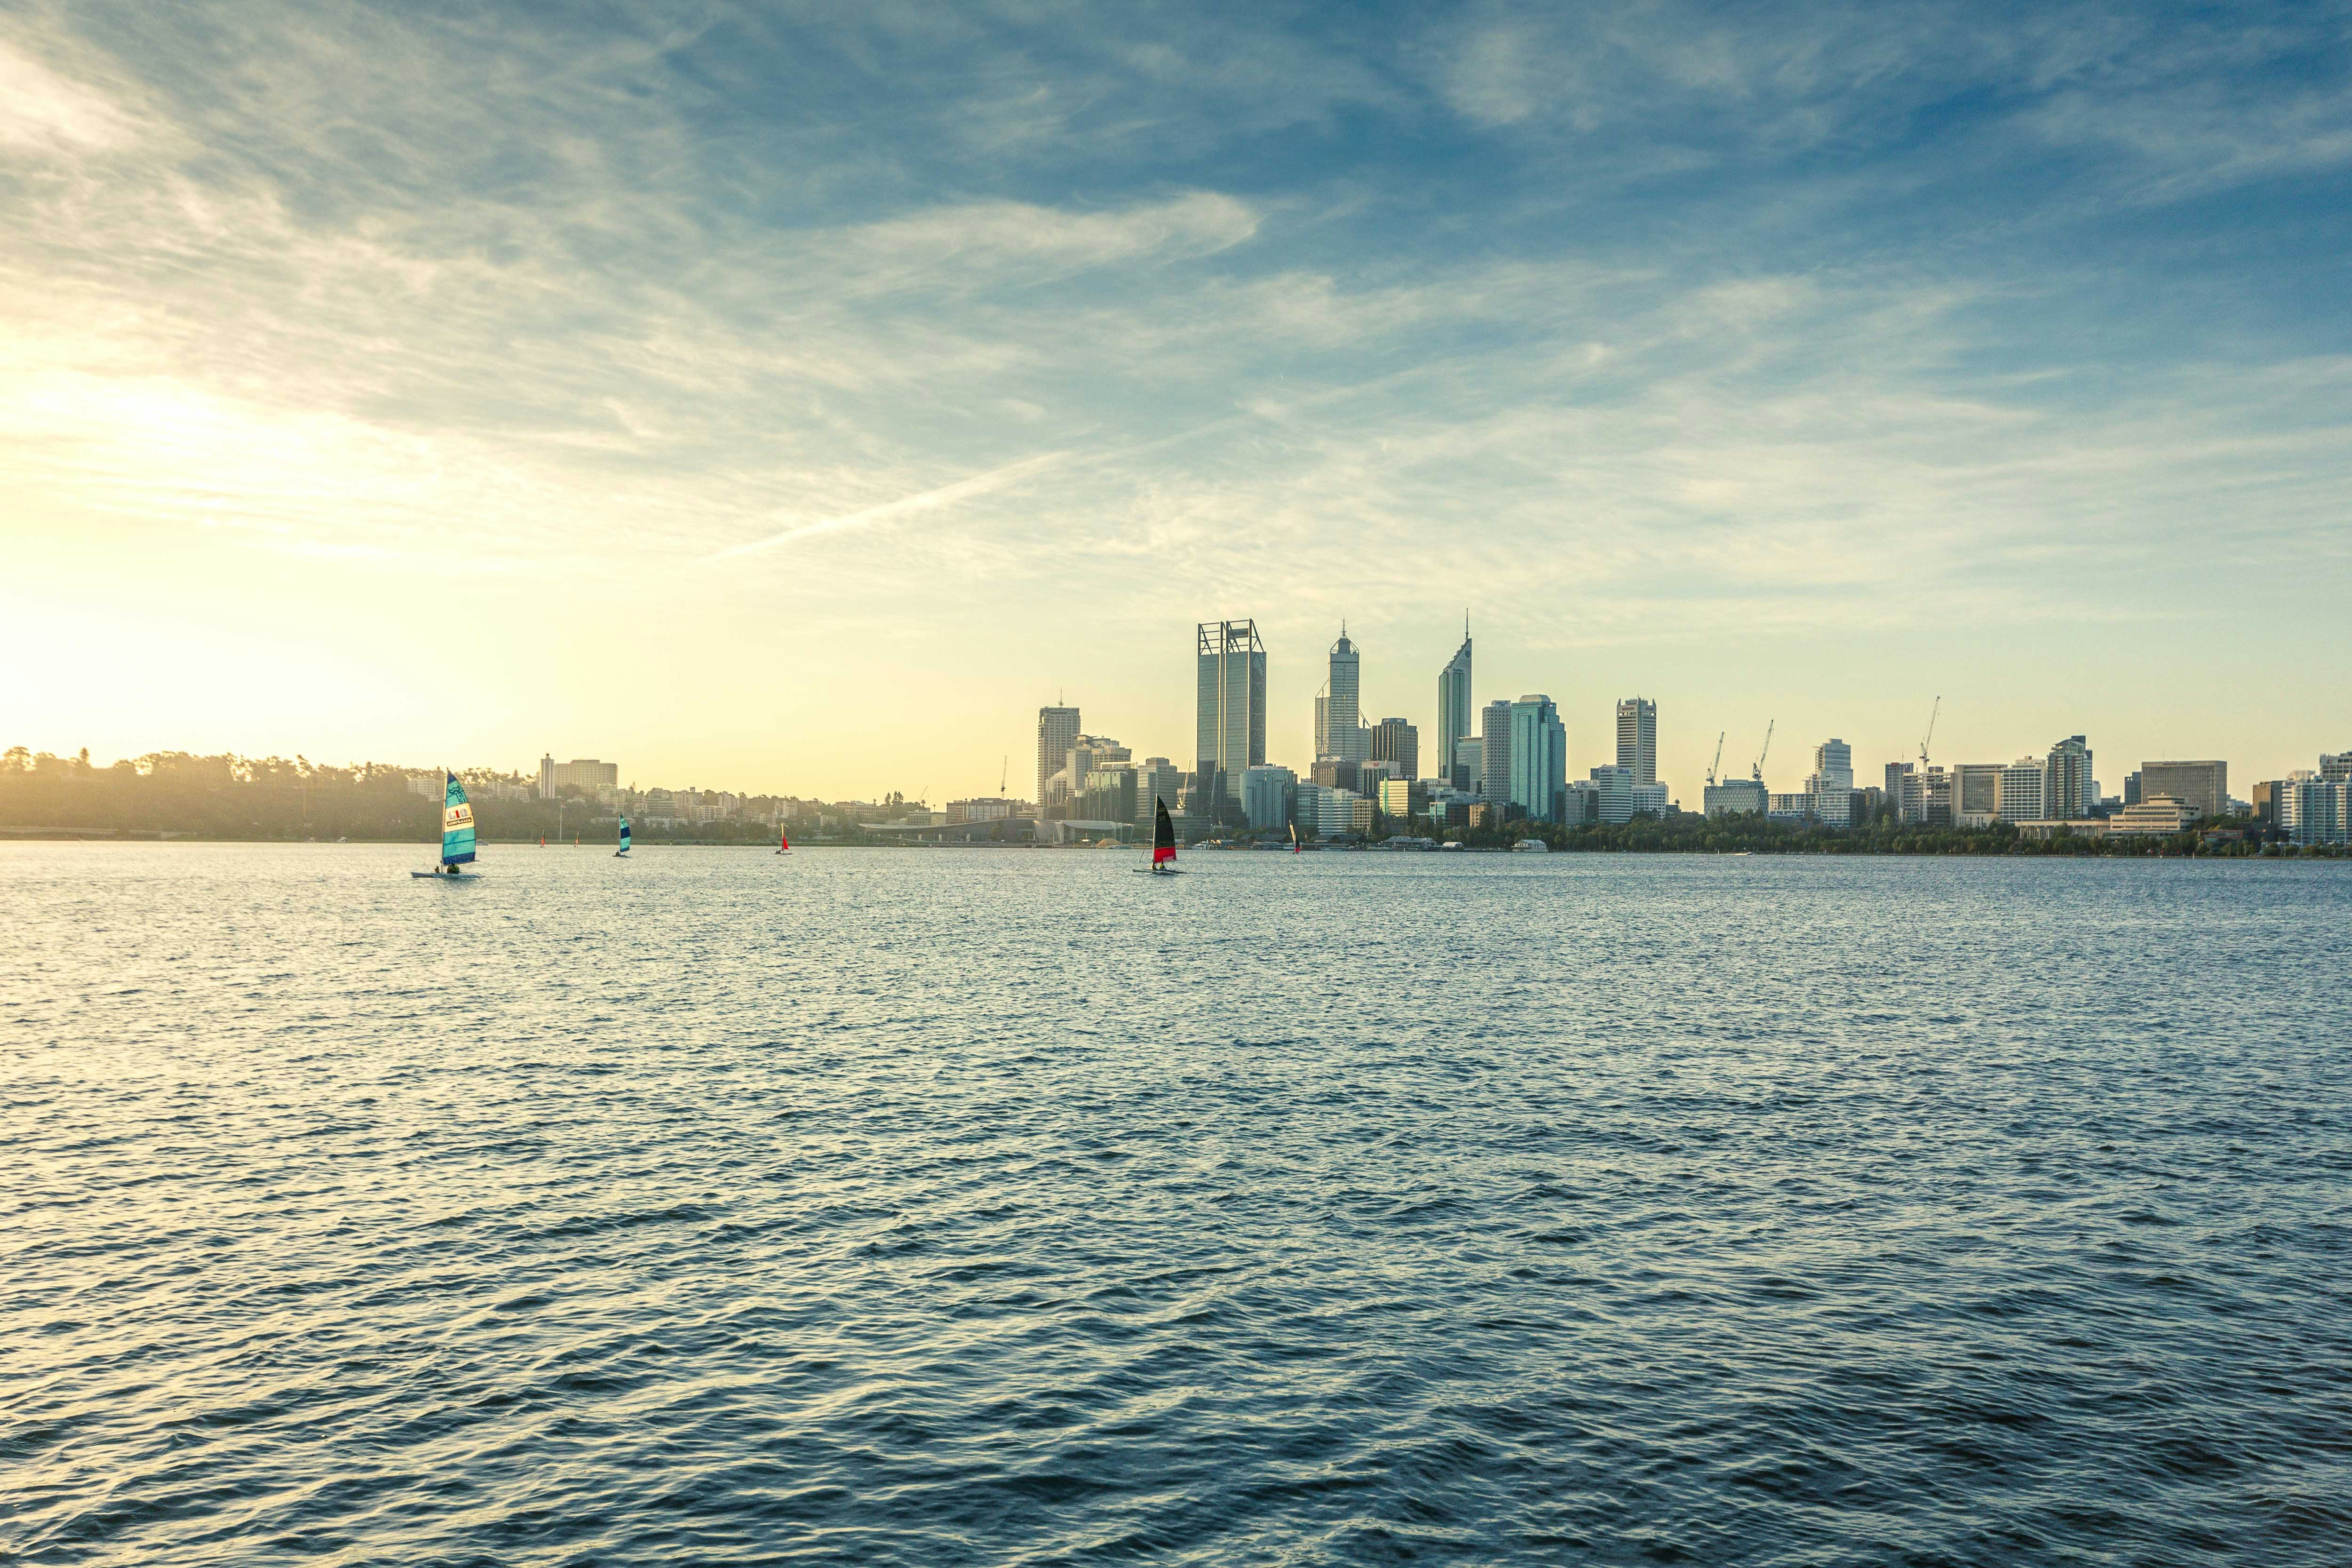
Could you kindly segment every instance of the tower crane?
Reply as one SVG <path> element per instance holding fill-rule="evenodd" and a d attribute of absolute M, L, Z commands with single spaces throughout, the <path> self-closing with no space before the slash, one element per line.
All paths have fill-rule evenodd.
<path fill-rule="evenodd" d="M 1768 721 L 1768 732 L 1762 748 L 1756 762 L 1751 770 L 1751 778 L 1756 782 L 1762 783 L 1761 769 L 1763 762 L 1768 754 L 1775 721 Z"/>
<path fill-rule="evenodd" d="M 1927 772 L 1929 757 L 1929 747 L 1935 724 L 1940 710 L 1940 696 L 1938 693 L 1931 709 L 1930 722 L 1921 744 L 1919 754 L 1919 766 L 1922 773 Z"/>
<path fill-rule="evenodd" d="M 1721 753 L 1727 731 L 1719 732 L 1717 748 L 1706 777 L 1706 783 L 1710 787 L 1717 785 Z"/>

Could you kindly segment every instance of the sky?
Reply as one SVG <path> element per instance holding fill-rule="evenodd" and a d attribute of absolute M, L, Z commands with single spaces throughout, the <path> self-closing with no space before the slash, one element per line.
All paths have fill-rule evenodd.
<path fill-rule="evenodd" d="M 0 742 L 108 758 L 167 749 L 531 769 L 541 752 L 618 760 L 624 782 L 842 797 L 1029 793 L 1040 703 L 1077 703 L 1088 731 L 1189 762 L 1194 622 L 1254 616 L 1269 649 L 1271 760 L 1306 765 L 1325 652 L 1343 623 L 1362 651 L 1365 712 L 1434 726 L 1436 677 L 1470 620 L 1478 700 L 1548 692 L 1568 723 L 1571 773 L 1613 759 L 1612 702 L 1638 692 L 1659 703 L 1661 772 L 1692 806 L 1717 739 L 1741 774 L 1773 723 L 1768 780 L 1794 790 L 1820 739 L 1847 739 L 1863 782 L 1916 751 L 1937 698 L 1937 761 L 2003 761 L 2085 733 L 2109 794 L 2142 757 L 2227 757 L 2234 787 L 2352 746 L 2344 638 L 2352 579 L 2352 11 L 2339 5 L 1351 5 L 215 4 L 0 4 Z"/>

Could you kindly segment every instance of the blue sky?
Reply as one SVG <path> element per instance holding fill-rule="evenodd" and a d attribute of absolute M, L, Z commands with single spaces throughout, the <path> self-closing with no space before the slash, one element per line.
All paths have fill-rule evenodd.
<path fill-rule="evenodd" d="M 1638 690 L 1660 700 L 1666 768 L 1690 797 L 1717 733 L 1852 740 L 1860 770 L 1908 752 L 1940 692 L 1939 756 L 1999 761 L 2086 731 L 2111 787 L 2140 755 L 2225 755 L 2250 780 L 2352 742 L 2338 657 L 2352 589 L 2346 238 L 2352 197 L 2352 14 L 2340 7 L 1408 7 L 78 5 L 0 12 L 0 507 L 20 547 L 2 636 L 35 692 L 5 742 L 130 752 L 163 745 L 523 764 L 542 751 L 622 757 L 628 777 L 836 794 L 982 791 L 1056 692 L 1141 752 L 1188 746 L 1192 622 L 1255 615 L 1273 648 L 1274 752 L 1304 760 L 1321 655 L 1343 616 L 1364 651 L 1367 707 L 1426 721 L 1465 605 L 1478 637 L 1480 699 L 1548 690 L 1570 723 L 1572 768 L 1605 760 L 1609 703 Z"/>

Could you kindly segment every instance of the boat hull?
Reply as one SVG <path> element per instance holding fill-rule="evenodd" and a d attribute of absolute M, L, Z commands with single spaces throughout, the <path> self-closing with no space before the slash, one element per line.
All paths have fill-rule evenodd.
<path fill-rule="evenodd" d="M 411 878 L 434 879 L 439 881 L 451 881 L 469 879 L 478 879 L 478 873 L 446 873 L 432 871 L 418 871 L 411 870 Z"/>

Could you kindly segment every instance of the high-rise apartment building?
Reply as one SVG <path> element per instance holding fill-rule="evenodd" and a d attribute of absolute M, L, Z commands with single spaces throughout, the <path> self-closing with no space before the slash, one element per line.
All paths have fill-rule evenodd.
<path fill-rule="evenodd" d="M 1496 700 L 1481 710 L 1481 765 L 1479 793 L 1483 800 L 1506 807 L 1509 799 L 1511 742 L 1510 731 L 1511 703 L 1506 700 Z"/>
<path fill-rule="evenodd" d="M 1265 762 L 1266 655 L 1254 621 L 1202 623 L 1196 627 L 1197 707 L 1196 713 L 1197 797 L 1215 820 L 1242 817 L 1241 786 L 1246 769 Z"/>
<path fill-rule="evenodd" d="M 1805 790 L 1813 799 L 1812 816 L 1826 826 L 1847 827 L 1851 823 L 1853 780 L 1850 746 L 1842 740 L 1833 738 L 1814 748 L 1814 771 L 1808 778 Z"/>
<path fill-rule="evenodd" d="M 1038 710 L 1036 766 L 1037 781 L 1034 802 L 1040 810 L 1047 804 L 1047 781 L 1066 765 L 1069 752 L 1080 734 L 1080 710 L 1077 707 L 1045 706 Z"/>
<path fill-rule="evenodd" d="M 2083 735 L 2074 735 L 2054 744 L 2048 754 L 2046 791 L 2049 820 L 2077 820 L 2091 817 L 2099 799 L 2093 773 L 2093 754 Z M 2164 793 L 2151 784 L 2143 767 L 2143 792 L 2146 796 Z"/>
<path fill-rule="evenodd" d="M 2045 820 L 2048 808 L 2048 769 L 2043 760 L 2028 755 L 1999 771 L 1997 784 L 1996 819 L 2012 822 Z"/>
<path fill-rule="evenodd" d="M 2227 762 L 2217 760 L 2182 761 L 2144 761 L 2139 771 L 2139 794 L 2142 800 L 2166 795 L 2195 808 L 2203 817 L 2228 816 Z"/>
<path fill-rule="evenodd" d="M 564 763 L 557 763 L 551 754 L 543 754 L 540 769 L 539 794 L 541 798 L 555 799 L 565 787 L 574 787 L 589 795 L 617 788 L 617 765 L 594 759 L 575 759 Z"/>
<path fill-rule="evenodd" d="M 2321 753 L 2318 775 L 2322 780 L 2332 782 L 2352 780 L 2352 750 L 2340 753 Z"/>
<path fill-rule="evenodd" d="M 2315 777 L 2307 771 L 2301 771 L 2274 786 L 2273 807 L 2278 826 L 2290 840 L 2298 845 L 2352 843 L 2352 776 L 2331 778 Z"/>
<path fill-rule="evenodd" d="M 1439 675 L 1438 698 L 1437 753 L 1443 765 L 1450 769 L 1454 742 L 1477 734 L 1475 711 L 1472 693 L 1472 644 L 1465 615 L 1464 643 Z"/>
<path fill-rule="evenodd" d="M 1908 780 L 1914 775 L 1916 764 L 1905 762 L 1885 763 L 1884 785 L 1886 806 L 1898 822 L 1914 820 L 1904 815 Z"/>
<path fill-rule="evenodd" d="M 1368 759 L 1369 742 L 1360 717 L 1360 654 L 1345 633 L 1344 623 L 1340 636 L 1329 649 L 1327 695 L 1318 707 L 1318 754 L 1360 763 Z"/>
<path fill-rule="evenodd" d="M 1526 694 L 1510 706 L 1510 774 L 1509 798 L 1515 810 L 1532 820 L 1552 822 L 1561 818 L 1566 787 L 1566 732 L 1551 700 L 1546 694 Z"/>
<path fill-rule="evenodd" d="M 1370 761 L 1397 763 L 1397 776 L 1409 781 L 1419 779 L 1419 736 L 1417 728 L 1401 718 L 1385 718 L 1370 730 Z"/>
<path fill-rule="evenodd" d="M 1636 784 L 1645 784 L 1656 783 L 1656 710 L 1654 702 L 1637 697 L 1620 700 L 1616 706 L 1616 766 L 1633 769 Z"/>

